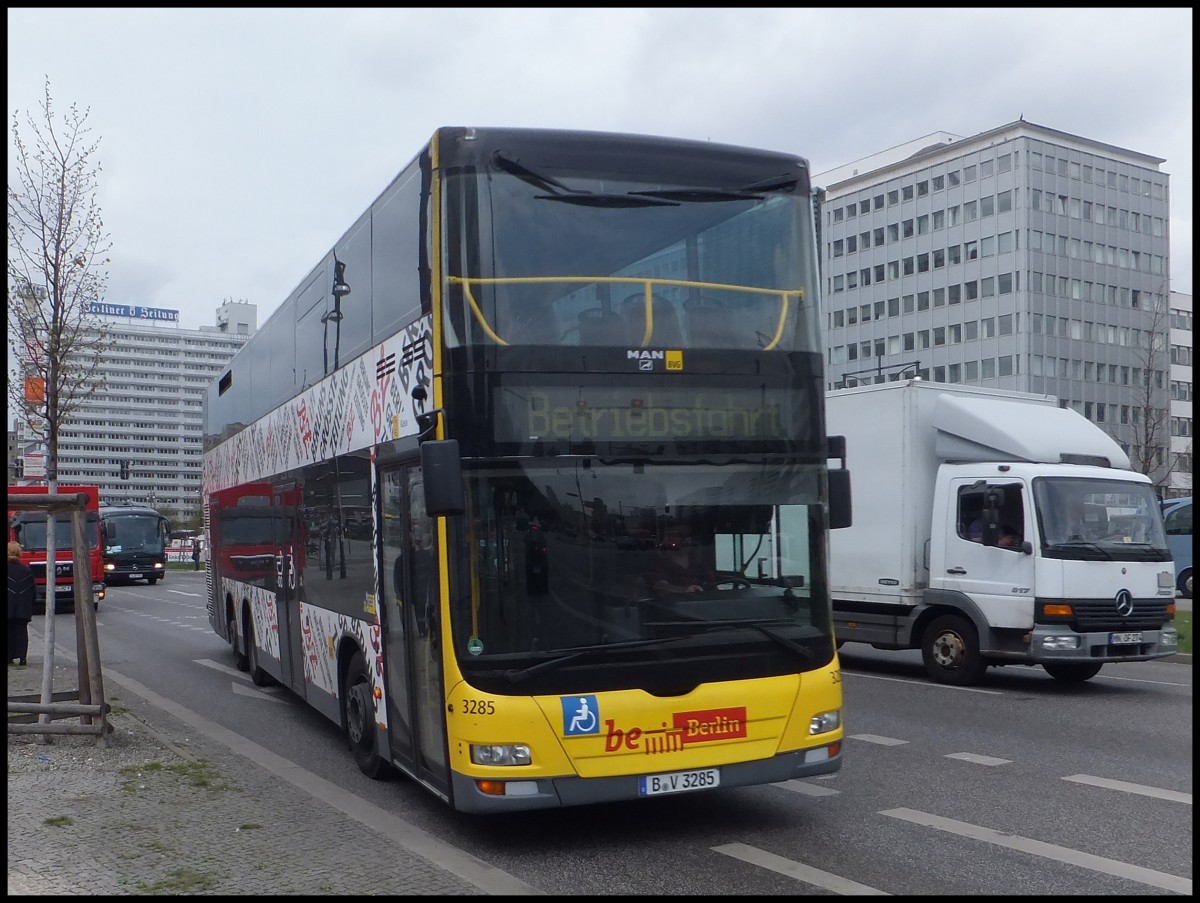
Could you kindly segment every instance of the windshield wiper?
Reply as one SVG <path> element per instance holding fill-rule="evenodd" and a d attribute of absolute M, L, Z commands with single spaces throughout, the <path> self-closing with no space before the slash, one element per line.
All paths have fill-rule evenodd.
<path fill-rule="evenodd" d="M 1112 556 L 1110 552 L 1102 546 L 1094 541 L 1082 540 L 1070 540 L 1056 544 L 1056 548 L 1063 549 L 1077 549 L 1097 552 L 1102 554 L 1107 558 L 1112 560 Z"/>
<path fill-rule="evenodd" d="M 509 157 L 502 151 L 496 150 L 492 156 L 492 161 L 496 167 L 529 183 L 546 190 L 552 190 L 556 189 L 570 193 L 576 193 L 580 189 L 573 189 L 567 186 L 551 177 L 542 175 L 520 164 L 516 159 Z"/>
<path fill-rule="evenodd" d="M 630 195 L 667 200 L 703 203 L 708 202 L 720 202 L 736 200 L 763 200 L 764 196 L 760 194 L 749 193 L 742 191 L 731 191 L 711 189 L 678 189 L 674 190 L 662 190 L 630 192 Z"/>
<path fill-rule="evenodd" d="M 752 192 L 786 190 L 794 190 L 798 183 L 798 177 L 790 173 L 785 173 L 778 176 L 767 179 L 742 187 L 739 191 L 746 192 Z"/>
<path fill-rule="evenodd" d="M 677 201 L 662 200 L 652 197 L 626 194 L 573 193 L 568 195 L 557 194 L 545 195 L 535 195 L 536 199 L 557 201 L 582 206 L 613 208 L 627 208 L 661 206 L 681 206 Z"/>
<path fill-rule="evenodd" d="M 716 623 L 712 626 L 735 629 L 749 628 L 757 631 L 770 639 L 782 647 L 792 652 L 805 663 L 811 662 L 814 657 L 813 652 L 808 648 L 787 637 L 776 630 L 760 622 L 739 620 L 723 620 Z"/>
<path fill-rule="evenodd" d="M 554 657 L 522 669 L 510 669 L 504 672 L 505 679 L 514 684 L 521 682 L 535 674 L 557 668 L 579 659 L 601 652 L 622 651 L 632 649 L 645 648 L 677 642 L 682 637 L 664 637 L 615 643 L 602 643 L 589 646 L 577 647 L 565 654 Z"/>

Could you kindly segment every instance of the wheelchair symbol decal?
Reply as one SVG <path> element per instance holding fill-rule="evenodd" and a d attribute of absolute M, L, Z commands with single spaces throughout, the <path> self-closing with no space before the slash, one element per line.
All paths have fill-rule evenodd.
<path fill-rule="evenodd" d="M 563 713 L 563 728 L 564 736 L 575 736 L 599 733 L 599 723 L 597 698 L 593 695 L 561 697 L 561 701 Z"/>

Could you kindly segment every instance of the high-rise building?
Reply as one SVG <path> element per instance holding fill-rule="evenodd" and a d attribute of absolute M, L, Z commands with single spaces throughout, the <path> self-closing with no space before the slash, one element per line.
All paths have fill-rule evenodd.
<path fill-rule="evenodd" d="M 1192 447 L 1193 435 L 1192 417 L 1193 313 L 1192 295 L 1172 292 L 1170 302 L 1170 356 L 1171 468 L 1171 478 L 1167 496 L 1179 497 L 1192 495 L 1193 455 Z"/>
<path fill-rule="evenodd" d="M 226 301 L 216 311 L 216 325 L 190 329 L 178 328 L 178 311 L 110 303 L 94 304 L 91 313 L 103 321 L 111 346 L 101 355 L 96 389 L 59 428 L 57 482 L 98 485 L 104 501 L 145 503 L 185 518 L 198 514 L 201 500 L 202 406 L 205 390 L 257 328 L 257 307 L 251 303 Z M 17 443 L 25 452 L 35 440 L 27 424 L 17 423 Z"/>
<path fill-rule="evenodd" d="M 940 132 L 813 177 L 824 190 L 821 229 L 829 388 L 914 376 L 941 382 L 976 384 L 1053 395 L 1108 431 L 1166 494 L 1171 463 L 1171 367 L 1169 251 L 1169 175 L 1158 168 L 1166 160 L 1019 120 L 966 139 Z"/>

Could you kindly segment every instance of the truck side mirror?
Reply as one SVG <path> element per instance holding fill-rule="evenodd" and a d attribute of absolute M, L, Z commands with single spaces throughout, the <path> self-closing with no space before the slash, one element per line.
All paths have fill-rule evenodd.
<path fill-rule="evenodd" d="M 845 469 L 830 469 L 828 473 L 829 503 L 829 529 L 836 529 L 845 528 L 852 526 L 852 510 L 850 472 Z"/>

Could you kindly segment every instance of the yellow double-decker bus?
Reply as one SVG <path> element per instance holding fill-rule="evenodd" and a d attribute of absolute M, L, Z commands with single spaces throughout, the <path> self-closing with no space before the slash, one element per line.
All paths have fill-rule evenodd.
<path fill-rule="evenodd" d="M 269 567 L 235 570 L 219 530 L 210 531 L 208 611 L 212 625 L 256 683 L 279 682 L 342 727 L 361 771 L 376 778 L 400 771 L 461 812 L 495 813 L 731 788 L 836 772 L 842 763 L 842 697 L 827 577 L 828 530 L 849 520 L 849 479 L 841 444 L 825 434 L 822 324 L 813 191 L 806 161 L 793 155 L 702 142 L 620 134 L 501 128 L 441 128 L 285 300 L 206 391 L 204 473 L 206 524 L 224 523 L 253 483 L 256 505 L 269 511 Z"/>

